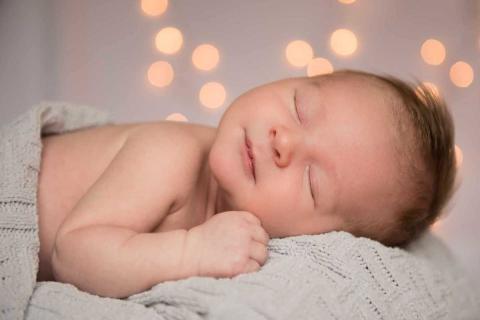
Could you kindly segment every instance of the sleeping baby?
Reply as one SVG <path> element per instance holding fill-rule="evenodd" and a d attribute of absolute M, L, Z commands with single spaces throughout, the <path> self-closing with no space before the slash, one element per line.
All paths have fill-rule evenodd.
<path fill-rule="evenodd" d="M 390 76 L 381 76 L 355 70 L 341 70 L 328 75 L 285 79 L 257 87 L 239 96 L 225 112 L 217 128 L 196 124 L 163 121 L 125 124 L 112 124 L 43 137 L 42 158 L 38 190 L 40 245 L 38 281 L 54 280 L 72 284 L 82 290 L 102 296 L 123 298 L 148 289 L 160 282 L 196 276 L 229 277 L 258 270 L 267 260 L 268 238 L 318 234 L 340 230 L 379 241 L 388 246 L 401 246 L 416 238 L 437 218 L 450 197 L 455 176 L 454 137 L 453 122 L 443 100 L 423 86 L 416 87 Z"/>

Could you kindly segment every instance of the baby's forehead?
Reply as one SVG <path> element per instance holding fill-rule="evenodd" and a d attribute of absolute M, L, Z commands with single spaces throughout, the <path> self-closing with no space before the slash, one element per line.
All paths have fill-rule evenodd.
<path fill-rule="evenodd" d="M 393 105 L 397 104 L 399 99 L 394 90 L 380 79 L 362 75 L 332 75 L 324 75 L 304 79 L 304 84 L 306 88 L 309 88 L 309 93 L 313 95 L 318 95 L 324 98 L 341 97 L 353 99 L 355 103 L 360 100 L 378 105 L 386 106 L 387 108 L 392 109 Z"/>
<path fill-rule="evenodd" d="M 383 96 L 391 98 L 392 89 L 380 79 L 360 74 L 354 74 L 339 72 L 329 74 L 319 75 L 311 77 L 297 77 L 282 79 L 265 85 L 266 88 L 275 88 L 288 91 L 302 90 L 302 88 L 309 91 L 309 94 L 315 95 L 318 94 L 325 94 L 327 91 L 340 94 L 348 90 L 350 93 L 355 92 L 358 94 L 363 94 L 370 93 L 376 97 Z"/>
<path fill-rule="evenodd" d="M 375 90 L 380 91 L 376 93 L 381 93 L 390 94 L 394 92 L 391 87 L 386 83 L 382 80 L 373 76 L 353 73 L 343 72 L 339 72 L 337 73 L 327 74 L 318 76 L 310 77 L 305 77 L 306 82 L 320 89 L 327 87 L 339 87 L 360 88 L 364 90 Z"/>

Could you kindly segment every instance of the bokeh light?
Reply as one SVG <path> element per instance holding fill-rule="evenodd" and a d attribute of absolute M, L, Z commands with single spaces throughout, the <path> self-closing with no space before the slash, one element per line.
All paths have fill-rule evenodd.
<path fill-rule="evenodd" d="M 333 32 L 330 38 L 330 46 L 333 51 L 338 54 L 343 56 L 347 56 L 353 54 L 357 50 L 358 42 L 357 38 L 353 32 L 347 29 L 338 29 Z"/>
<path fill-rule="evenodd" d="M 160 30 L 157 34 L 155 40 L 156 48 L 161 52 L 167 54 L 173 54 L 180 50 L 182 46 L 183 42 L 183 37 L 181 32 L 179 29 L 172 27 L 167 27 Z"/>
<path fill-rule="evenodd" d="M 192 61 L 195 67 L 201 70 L 207 71 L 212 69 L 216 67 L 219 61 L 219 53 L 218 49 L 214 46 L 209 44 L 204 44 L 197 46 L 194 50 L 192 54 Z"/>
<path fill-rule="evenodd" d="M 221 106 L 225 101 L 226 96 L 226 92 L 223 85 L 217 82 L 208 82 L 200 88 L 199 97 L 200 103 L 204 106 L 208 108 L 217 108 Z"/>
<path fill-rule="evenodd" d="M 169 85 L 172 81 L 174 76 L 174 72 L 172 66 L 168 62 L 164 61 L 157 61 L 150 66 L 147 73 L 148 81 L 153 85 L 157 87 L 164 87 Z"/>
<path fill-rule="evenodd" d="M 172 113 L 166 117 L 166 120 L 170 121 L 183 122 L 188 122 L 188 120 L 186 116 L 180 113 Z"/>
<path fill-rule="evenodd" d="M 168 0 L 142 0 L 141 3 L 141 7 L 144 13 L 151 16 L 158 16 L 164 13 L 166 10 L 168 6 Z"/>
<path fill-rule="evenodd" d="M 311 77 L 318 75 L 332 73 L 333 71 L 333 67 L 329 60 L 328 60 L 324 58 L 318 57 L 313 59 L 308 63 L 307 70 L 307 74 L 310 78 Z"/>
<path fill-rule="evenodd" d="M 455 153 L 456 167 L 457 169 L 461 168 L 463 161 L 463 153 L 461 149 L 458 145 L 455 145 Z"/>
<path fill-rule="evenodd" d="M 473 82 L 474 78 L 474 73 L 472 67 L 467 63 L 463 61 L 458 61 L 450 68 L 450 72 L 449 73 L 451 81 L 457 86 L 459 87 L 463 87 L 463 88 L 467 87 Z"/>
<path fill-rule="evenodd" d="M 439 40 L 433 39 L 428 39 L 422 44 L 420 52 L 422 57 L 425 62 L 431 65 L 439 65 L 445 60 L 446 54 L 446 50 L 444 45 Z"/>
<path fill-rule="evenodd" d="M 305 41 L 301 40 L 296 40 L 289 43 L 286 48 L 286 57 L 288 62 L 292 65 L 296 67 L 304 67 L 310 62 L 313 57 L 313 50 L 310 44 Z"/>
<path fill-rule="evenodd" d="M 341 3 L 346 4 L 351 4 L 355 2 L 357 0 L 337 0 Z"/>

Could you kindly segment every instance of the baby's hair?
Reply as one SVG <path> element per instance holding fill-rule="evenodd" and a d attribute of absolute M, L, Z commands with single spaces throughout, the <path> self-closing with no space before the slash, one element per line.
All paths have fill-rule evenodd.
<path fill-rule="evenodd" d="M 399 162 L 402 174 L 400 180 L 403 192 L 397 200 L 398 212 L 393 213 L 395 217 L 389 228 L 385 228 L 379 234 L 377 229 L 372 231 L 373 235 L 366 235 L 387 245 L 394 246 L 403 246 L 417 238 L 432 224 L 439 218 L 453 194 L 456 171 L 454 135 L 454 125 L 452 117 L 444 100 L 440 95 L 416 79 L 416 84 L 403 81 L 390 75 L 378 75 L 356 70 L 345 69 L 334 72 L 331 76 L 356 76 L 365 77 L 387 86 L 393 94 L 392 105 L 392 112 L 396 127 L 397 150 L 399 154 Z"/>

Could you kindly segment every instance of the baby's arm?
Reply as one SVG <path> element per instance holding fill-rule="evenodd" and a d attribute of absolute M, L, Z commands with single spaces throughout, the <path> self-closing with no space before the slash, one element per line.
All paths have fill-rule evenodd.
<path fill-rule="evenodd" d="M 195 157 L 195 143 L 179 132 L 174 140 L 163 132 L 157 135 L 154 129 L 139 129 L 131 135 L 107 168 L 69 214 L 57 233 L 52 260 L 52 265 L 55 278 L 60 281 L 71 283 L 83 290 L 103 296 L 122 297 L 147 289 L 158 282 L 186 277 L 192 274 L 191 271 L 180 267 L 186 233 L 186 229 L 160 233 L 151 233 L 176 203 L 182 193 L 176 186 L 186 185 L 183 177 L 191 176 L 197 168 L 193 165 L 181 165 L 184 161 Z"/>
<path fill-rule="evenodd" d="M 200 276 L 231 277 L 241 273 L 257 271 L 267 260 L 268 235 L 261 226 L 259 219 L 249 212 L 237 211 L 230 211 L 215 215 L 204 223 L 189 230 L 178 230 L 160 233 L 134 233 L 127 229 L 105 226 L 88 227 L 71 232 L 69 236 L 63 237 L 61 246 L 72 251 L 56 266 L 56 272 L 63 277 L 62 281 L 72 283 L 81 289 L 98 295 L 121 298 L 143 291 L 162 281 L 180 279 L 195 275 Z M 76 250 L 81 254 L 75 254 Z"/>
<path fill-rule="evenodd" d="M 56 279 L 63 282 L 72 283 L 80 289 L 94 294 L 116 298 L 123 298 L 148 289 L 154 285 L 163 281 L 185 278 L 192 275 L 193 270 L 188 270 L 182 266 L 182 256 L 187 230 L 177 230 L 159 233 L 137 233 L 126 228 L 111 226 L 104 226 L 98 225 L 75 230 L 62 237 L 57 245 L 57 249 L 53 256 L 54 270 Z"/>

